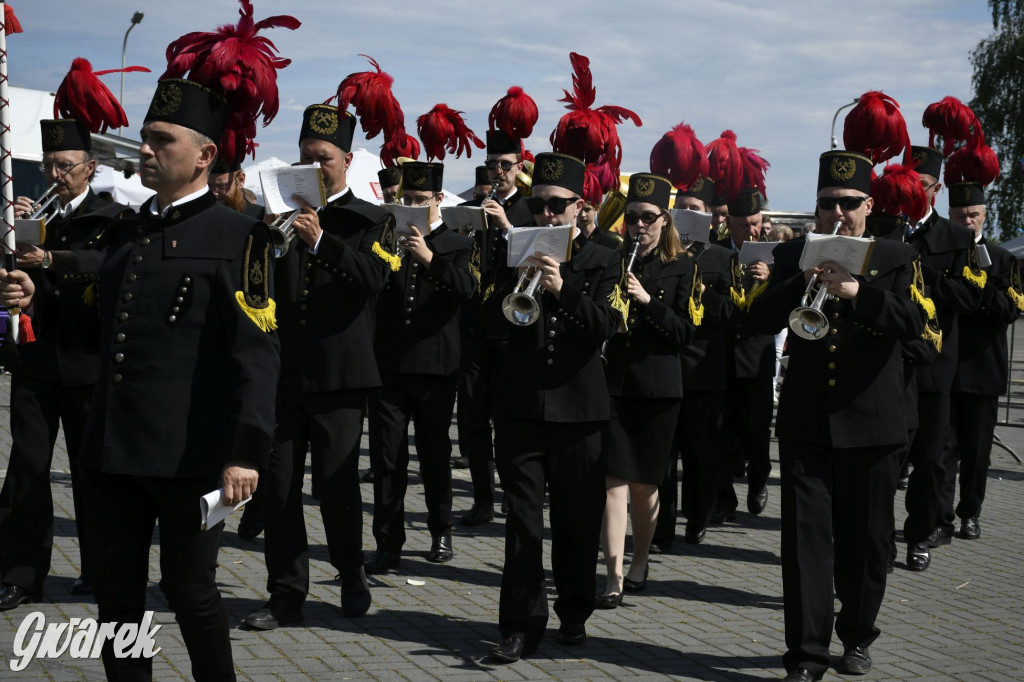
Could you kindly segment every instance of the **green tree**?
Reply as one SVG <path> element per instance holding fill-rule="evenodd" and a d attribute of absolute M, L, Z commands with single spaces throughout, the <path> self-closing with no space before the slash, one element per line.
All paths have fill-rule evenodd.
<path fill-rule="evenodd" d="M 1003 242 L 1024 233 L 1024 113 L 1024 10 L 1024 0 L 989 0 L 988 4 L 992 13 L 994 30 L 990 36 L 980 42 L 970 56 L 974 71 L 972 79 L 975 95 L 970 105 L 980 120 L 988 142 L 998 155 L 1002 165 L 1000 177 L 986 192 L 989 225 Z"/>

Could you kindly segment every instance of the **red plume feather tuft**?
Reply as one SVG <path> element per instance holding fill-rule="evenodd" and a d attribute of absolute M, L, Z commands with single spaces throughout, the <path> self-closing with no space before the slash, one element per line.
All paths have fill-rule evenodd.
<path fill-rule="evenodd" d="M 353 105 L 367 139 L 372 139 L 383 131 L 387 135 L 400 128 L 404 128 L 404 115 L 399 104 L 392 92 L 393 77 L 381 70 L 377 61 L 363 53 L 375 70 L 349 74 L 339 85 L 337 93 L 339 114 L 343 113 L 351 103 Z"/>
<path fill-rule="evenodd" d="M 280 27 L 294 30 L 302 24 L 290 15 L 272 16 L 257 22 L 253 18 L 252 0 L 241 0 L 240 18 L 236 25 L 224 25 L 212 32 L 191 32 L 170 43 L 167 49 L 168 68 L 160 78 L 186 78 L 223 94 L 234 112 L 250 116 L 254 121 L 262 115 L 264 127 L 273 120 L 279 109 L 277 71 L 287 66 L 291 60 L 278 57 L 276 46 L 267 38 L 256 34 L 262 29 Z M 221 145 L 220 150 L 227 161 L 234 161 L 253 146 L 251 138 L 242 142 L 239 136 L 256 129 L 247 123 L 242 125 L 239 117 L 232 115 L 232 124 L 242 126 L 224 135 L 235 138 L 239 143 L 232 146 Z"/>
<path fill-rule="evenodd" d="M 905 121 L 899 110 L 899 104 L 892 98 L 878 91 L 869 91 L 860 97 L 857 104 L 845 118 L 843 138 L 846 150 L 866 154 L 875 165 L 893 158 L 910 147 L 910 140 Z"/>
<path fill-rule="evenodd" d="M 518 86 L 513 86 L 508 89 L 507 94 L 497 101 L 490 111 L 488 122 L 491 130 L 499 130 L 508 136 L 523 139 L 529 138 L 539 117 L 539 113 L 535 101 Z"/>
<path fill-rule="evenodd" d="M 915 223 L 924 217 L 929 208 L 929 203 L 918 174 L 913 170 L 916 162 L 909 165 L 891 164 L 886 167 L 882 175 L 873 177 L 870 186 L 870 195 L 874 201 L 873 210 L 893 216 L 905 215 Z"/>
<path fill-rule="evenodd" d="M 989 185 L 997 179 L 1000 173 L 1000 164 L 996 154 L 984 141 L 984 135 L 982 135 L 950 155 L 945 165 L 944 180 L 947 185 L 964 182 L 978 182 L 985 186 Z"/>
<path fill-rule="evenodd" d="M 441 103 L 434 106 L 432 110 L 417 119 L 417 131 L 426 152 L 428 161 L 436 159 L 444 160 L 446 151 L 460 157 L 464 151 L 470 159 L 474 143 L 478 148 L 483 149 L 485 145 L 466 124 L 461 116 L 462 112 L 451 109 L 445 104 Z"/>
<path fill-rule="evenodd" d="M 529 150 L 522 147 L 522 152 L 523 160 L 525 161 L 534 162 L 535 160 L 534 154 Z"/>
<path fill-rule="evenodd" d="M 73 118 L 79 120 L 90 132 L 97 133 L 105 132 L 110 128 L 120 128 L 129 124 L 125 112 L 111 91 L 96 76 L 118 72 L 149 72 L 149 68 L 134 66 L 125 68 L 93 72 L 90 62 L 83 58 L 79 57 L 73 60 L 70 70 L 61 83 L 55 94 L 54 105 L 54 118 Z"/>
<path fill-rule="evenodd" d="M 744 171 L 743 182 L 744 187 L 755 186 L 765 198 L 767 196 L 764 177 L 766 172 L 770 167 L 770 163 L 761 155 L 760 150 L 743 147 L 738 148 Z"/>
<path fill-rule="evenodd" d="M 676 188 L 686 189 L 700 178 L 708 176 L 709 164 L 706 148 L 697 138 L 689 125 L 681 123 L 663 135 L 653 148 L 650 157 L 650 166 L 651 172 L 668 178 Z"/>
<path fill-rule="evenodd" d="M 709 160 L 709 167 L 708 176 L 715 184 L 716 193 L 725 196 L 730 200 L 734 199 L 744 187 L 744 176 L 742 155 L 736 144 L 736 134 L 730 130 L 722 131 L 721 136 L 707 145 Z"/>
<path fill-rule="evenodd" d="M 937 137 L 942 139 L 942 152 L 944 157 L 948 157 L 954 150 L 957 143 L 968 143 L 978 137 L 981 133 L 981 125 L 973 111 L 958 99 L 948 95 L 937 102 L 931 104 L 925 109 L 922 119 L 922 123 L 929 131 L 929 146 L 937 149 L 935 142 Z"/>
<path fill-rule="evenodd" d="M 600 179 L 592 166 L 587 166 L 584 175 L 584 185 L 582 198 L 587 202 L 594 206 L 600 206 L 603 198 L 604 192 L 602 188 Z"/>
<path fill-rule="evenodd" d="M 628 119 L 638 126 L 643 125 L 639 116 L 629 109 L 612 105 L 605 105 L 594 109 L 590 108 L 595 100 L 596 90 L 593 86 L 588 57 L 570 52 L 570 58 L 573 69 L 573 94 L 564 89 L 565 97 L 560 100 L 567 103 L 566 108 L 571 111 L 561 117 L 555 130 L 550 135 L 553 151 L 574 156 L 588 163 L 594 162 L 603 155 L 617 176 L 621 165 L 622 149 L 616 126 Z"/>
<path fill-rule="evenodd" d="M 4 29 L 5 35 L 10 35 L 23 32 L 23 29 L 11 5 L 5 3 L 4 8 Z"/>
<path fill-rule="evenodd" d="M 381 160 L 385 168 L 397 165 L 399 157 L 405 157 L 413 159 L 419 158 L 420 150 L 420 143 L 413 137 L 408 135 L 403 125 L 388 136 L 388 139 L 381 148 Z"/>

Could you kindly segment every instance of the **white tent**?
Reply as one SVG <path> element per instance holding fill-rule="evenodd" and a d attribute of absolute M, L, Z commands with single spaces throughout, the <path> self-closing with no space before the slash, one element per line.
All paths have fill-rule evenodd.
<path fill-rule="evenodd" d="M 126 179 L 124 173 L 108 166 L 99 164 L 92 180 L 92 186 L 94 193 L 109 192 L 114 201 L 137 208 L 147 199 L 154 194 L 153 190 L 144 187 L 138 174 L 133 174 Z"/>

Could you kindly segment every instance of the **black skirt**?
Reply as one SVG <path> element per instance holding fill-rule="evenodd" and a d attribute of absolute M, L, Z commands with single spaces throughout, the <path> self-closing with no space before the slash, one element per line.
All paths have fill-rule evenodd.
<path fill-rule="evenodd" d="M 635 399 L 614 397 L 612 403 L 612 413 L 608 428 L 606 474 L 631 482 L 656 485 L 661 483 L 666 473 L 672 453 L 676 451 L 675 435 L 681 400 L 677 398 Z"/>

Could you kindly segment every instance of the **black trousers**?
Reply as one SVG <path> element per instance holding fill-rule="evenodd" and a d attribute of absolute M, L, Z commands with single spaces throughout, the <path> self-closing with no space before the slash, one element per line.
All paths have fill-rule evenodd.
<path fill-rule="evenodd" d="M 751 379 L 728 378 L 725 396 L 725 409 L 722 426 L 723 454 L 718 496 L 718 506 L 724 509 L 735 509 L 739 505 L 732 481 L 735 465 L 746 459 L 749 490 L 758 490 L 765 485 L 771 472 L 770 451 L 770 435 L 773 406 L 773 376 L 767 376 Z"/>
<path fill-rule="evenodd" d="M 951 426 L 944 458 L 944 476 L 940 502 L 939 526 L 952 532 L 956 518 L 965 519 L 979 516 L 984 499 L 998 409 L 998 396 L 980 395 L 955 392 L 951 394 Z M 960 501 L 955 510 L 953 505 L 956 489 L 956 477 L 958 469 L 960 477 Z"/>
<path fill-rule="evenodd" d="M 495 356 L 493 348 L 486 340 L 464 334 L 462 338 L 460 367 L 458 378 L 457 424 L 460 453 L 468 459 L 473 488 L 474 504 L 484 506 L 493 506 L 495 498 L 494 474 L 495 470 L 490 408 L 492 370 Z"/>
<path fill-rule="evenodd" d="M 79 471 L 89 543 L 91 574 L 100 622 L 141 623 L 145 610 L 150 548 L 155 523 L 159 524 L 161 587 L 176 618 L 192 664 L 192 675 L 195 680 L 234 680 L 228 613 L 216 584 L 217 557 L 223 524 L 201 531 L 199 497 L 221 486 L 218 479 L 174 479 L 116 475 L 85 468 Z M 115 658 L 111 641 L 106 642 L 101 653 L 108 680 L 152 680 L 152 659 Z"/>
<path fill-rule="evenodd" d="M 428 516 L 427 525 L 432 537 L 451 532 L 452 489 L 451 462 L 452 448 L 449 431 L 455 399 L 456 377 L 412 374 L 388 374 L 383 377 L 383 386 L 370 394 L 369 429 L 370 461 L 374 476 L 373 534 L 380 549 L 396 553 L 400 552 L 406 540 L 404 503 L 408 482 L 409 455 L 407 445 L 408 425 L 413 420 L 416 451 L 419 462 Z"/>
<path fill-rule="evenodd" d="M 358 468 L 359 448 L 368 392 L 360 390 L 323 393 L 302 393 L 283 388 L 278 394 L 275 441 L 265 479 L 264 501 L 266 518 L 264 550 L 268 573 L 267 587 L 271 600 L 283 602 L 293 607 L 301 606 L 309 589 L 309 552 L 303 512 L 302 490 L 307 450 L 311 452 L 313 486 L 317 489 L 331 563 L 340 573 L 362 566 L 362 510 Z"/>
<path fill-rule="evenodd" d="M 542 555 L 545 485 L 549 493 L 551 532 L 551 561 L 554 584 L 558 594 L 553 607 L 562 623 L 584 623 L 594 610 L 596 601 L 596 566 L 605 497 L 605 475 L 602 460 L 602 422 L 558 423 L 499 418 L 495 419 L 495 447 L 496 459 L 508 505 L 504 567 L 502 575 L 499 610 L 499 627 L 503 638 L 520 633 L 532 645 L 540 642 L 546 630 L 548 611 Z"/>
<path fill-rule="evenodd" d="M 837 449 L 797 442 L 780 441 L 782 524 L 782 557 L 786 650 L 783 661 L 788 672 L 800 666 L 819 677 L 828 669 L 832 625 L 844 647 L 869 646 L 880 634 L 875 622 L 885 591 L 896 479 L 899 471 L 899 446 L 886 446 Z M 842 606 L 838 616 L 834 616 L 833 587 Z"/>
<path fill-rule="evenodd" d="M 909 546 L 926 541 L 936 526 L 939 516 L 941 490 L 945 479 L 944 455 L 950 420 L 950 394 L 945 391 L 918 394 L 919 425 L 909 451 L 909 460 L 912 465 L 905 502 L 908 514 L 904 523 L 904 540 Z"/>
<path fill-rule="evenodd" d="M 51 463 L 59 426 L 63 422 L 66 443 L 69 456 L 76 527 L 78 532 L 82 575 L 89 575 L 81 496 L 77 479 L 77 459 L 93 389 L 93 385 L 64 387 L 55 382 L 21 379 L 16 370 L 12 377 L 10 422 L 12 445 L 8 468 L 0 496 L 0 581 L 41 594 L 44 581 L 50 570 L 54 528 L 50 473 Z"/>

